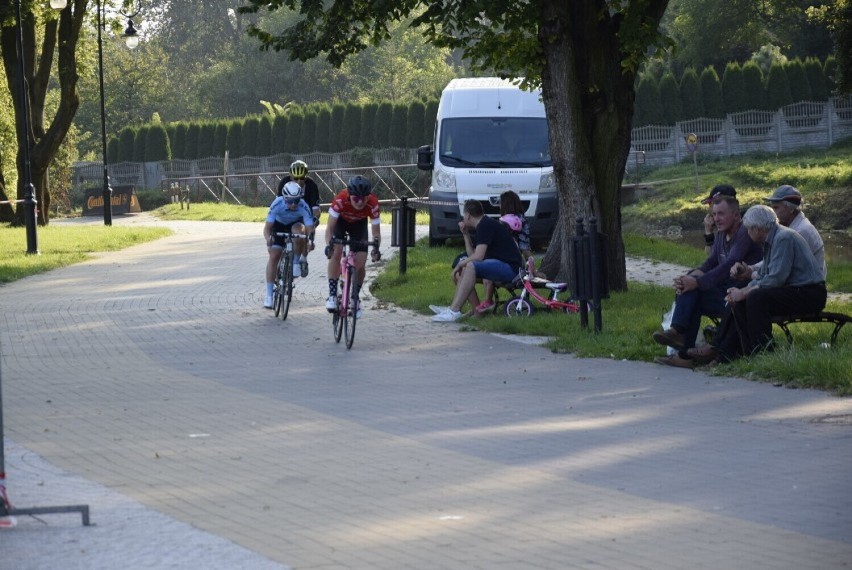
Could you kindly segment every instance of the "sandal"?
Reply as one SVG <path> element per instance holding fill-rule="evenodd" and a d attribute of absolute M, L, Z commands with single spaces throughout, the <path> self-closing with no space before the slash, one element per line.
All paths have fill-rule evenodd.
<path fill-rule="evenodd" d="M 483 314 L 493 310 L 495 306 L 495 303 L 491 301 L 484 301 L 477 305 L 475 309 L 475 313 L 479 314 Z"/>

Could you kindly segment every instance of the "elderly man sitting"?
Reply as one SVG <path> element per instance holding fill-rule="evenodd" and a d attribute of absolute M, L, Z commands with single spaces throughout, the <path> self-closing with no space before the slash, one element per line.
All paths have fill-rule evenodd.
<path fill-rule="evenodd" d="M 752 240 L 764 246 L 764 258 L 756 278 L 745 287 L 728 289 L 725 299 L 730 306 L 711 345 L 687 350 L 688 356 L 699 362 L 707 362 L 717 359 L 728 361 L 743 355 L 751 355 L 772 346 L 772 317 L 782 315 L 796 315 L 817 313 L 824 308 L 827 295 L 823 274 L 806 241 L 798 232 L 779 224 L 775 213 L 769 206 L 759 205 L 750 208 L 743 217 L 743 224 Z"/>

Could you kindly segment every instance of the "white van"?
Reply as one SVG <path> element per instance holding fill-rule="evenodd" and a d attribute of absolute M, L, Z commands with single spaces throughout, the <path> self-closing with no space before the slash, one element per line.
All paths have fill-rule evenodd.
<path fill-rule="evenodd" d="M 530 225 L 533 244 L 549 241 L 556 224 L 558 209 L 555 180 L 549 148 L 548 127 L 539 91 L 523 91 L 509 81 L 497 78 L 463 78 L 452 80 L 443 91 L 439 104 L 433 145 L 418 148 L 418 169 L 432 171 L 429 199 L 430 205 L 430 245 L 441 245 L 446 238 L 460 235 L 458 226 L 464 201 L 474 198 L 482 203 L 486 214 L 498 216 L 500 194 L 508 190 L 517 193 L 526 209 L 525 215 Z"/>

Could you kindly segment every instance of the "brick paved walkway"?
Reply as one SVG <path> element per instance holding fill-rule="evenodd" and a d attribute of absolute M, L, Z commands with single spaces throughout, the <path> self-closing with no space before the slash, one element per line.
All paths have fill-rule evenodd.
<path fill-rule="evenodd" d="M 311 276 L 299 281 L 289 318 L 284 323 L 260 307 L 265 256 L 259 224 L 183 223 L 171 237 L 2 287 L 3 397 L 7 437 L 65 470 L 101 484 L 166 515 L 297 569 L 692 568 L 828 569 L 852 566 L 852 401 L 812 391 L 779 389 L 768 385 L 633 362 L 577 358 L 451 325 L 433 324 L 427 317 L 367 302 L 352 351 L 333 342 L 330 319 L 322 307 L 327 285 L 320 253 L 312 254 Z M 12 547 L 13 531 L 0 534 L 0 557 Z"/>

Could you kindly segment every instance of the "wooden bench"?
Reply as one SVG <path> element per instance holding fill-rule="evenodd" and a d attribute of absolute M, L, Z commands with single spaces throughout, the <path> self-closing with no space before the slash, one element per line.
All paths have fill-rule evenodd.
<path fill-rule="evenodd" d="M 793 338 L 789 328 L 789 324 L 800 323 L 832 323 L 835 325 L 831 336 L 831 346 L 835 344 L 840 331 L 845 324 L 852 322 L 852 317 L 841 313 L 829 312 L 824 311 L 819 313 L 807 315 L 785 316 L 777 316 L 772 318 L 772 323 L 782 329 L 789 343 L 793 344 Z"/>

